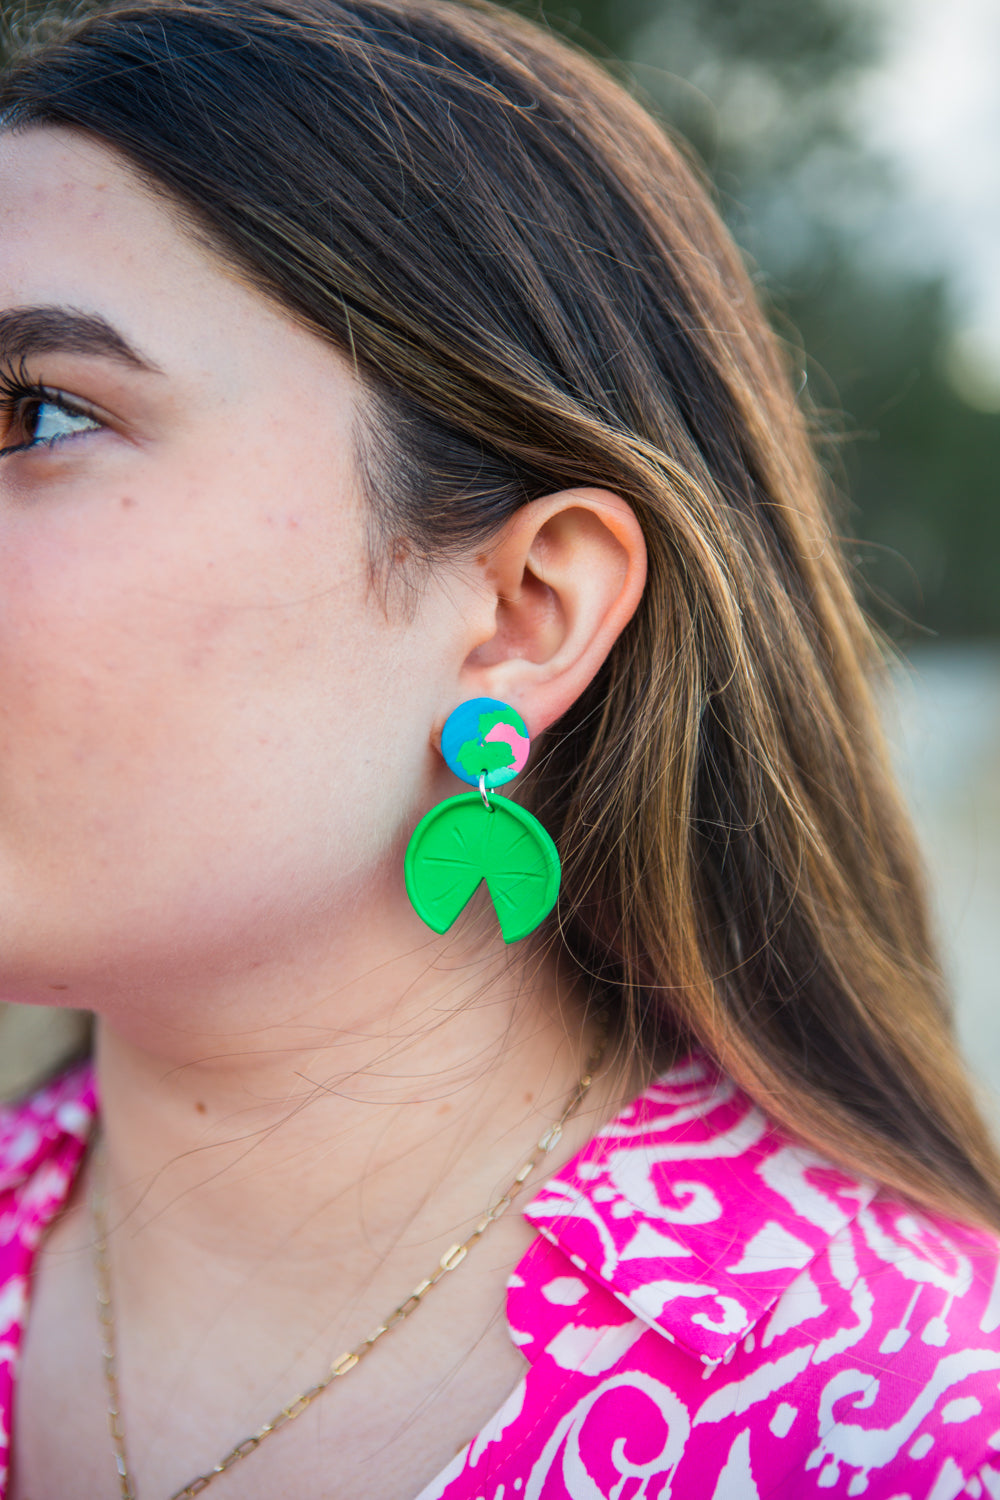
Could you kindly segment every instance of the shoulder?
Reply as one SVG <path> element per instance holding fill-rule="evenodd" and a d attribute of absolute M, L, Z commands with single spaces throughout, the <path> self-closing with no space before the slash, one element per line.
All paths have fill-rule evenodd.
<path fill-rule="evenodd" d="M 596 1137 L 531 1203 L 526 1213 L 541 1234 L 511 1284 L 510 1321 L 530 1366 L 517 1421 L 505 1430 L 520 1441 L 533 1423 L 537 1438 L 524 1494 L 534 1471 L 546 1498 L 593 1492 L 571 1480 L 586 1470 L 603 1494 L 637 1473 L 670 1475 L 673 1500 L 838 1495 L 951 1499 L 959 1494 L 1000 1496 L 1000 1242 L 993 1236 L 950 1221 L 930 1219 L 793 1143 L 705 1059 L 695 1057 L 670 1072 Z"/>
<path fill-rule="evenodd" d="M 1000 1325 L 1000 1292 L 995 1288 L 1000 1239 L 955 1221 L 928 1217 L 791 1140 L 706 1059 L 695 1056 L 667 1074 L 594 1138 L 567 1169 L 549 1182 L 526 1211 L 541 1233 L 602 1282 L 624 1304 L 709 1368 L 726 1359 L 765 1319 L 777 1339 L 776 1313 L 787 1295 L 799 1302 L 806 1272 L 821 1281 L 828 1315 L 849 1317 L 853 1287 L 865 1280 L 873 1317 L 893 1320 L 904 1313 L 917 1286 L 948 1290 L 948 1315 L 928 1332 L 927 1345 L 944 1346 L 945 1328 L 973 1315 L 994 1333 Z"/>

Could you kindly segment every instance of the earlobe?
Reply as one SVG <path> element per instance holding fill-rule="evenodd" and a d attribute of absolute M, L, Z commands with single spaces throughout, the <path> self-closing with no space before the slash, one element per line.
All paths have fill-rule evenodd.
<path fill-rule="evenodd" d="M 517 512 L 489 552 L 489 575 L 496 598 L 491 630 L 471 647 L 462 669 L 461 695 L 495 697 L 518 706 L 535 735 L 557 719 L 594 678 L 641 599 L 646 573 L 646 544 L 634 512 L 621 498 L 601 489 L 563 490 L 527 505 Z"/>

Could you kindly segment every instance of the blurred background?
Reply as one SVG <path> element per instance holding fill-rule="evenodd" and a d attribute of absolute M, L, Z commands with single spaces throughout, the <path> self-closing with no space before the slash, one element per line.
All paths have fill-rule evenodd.
<path fill-rule="evenodd" d="M 719 205 L 747 255 L 828 434 L 823 456 L 834 483 L 847 500 L 845 529 L 860 595 L 901 658 L 886 721 L 923 845 L 964 1048 L 1000 1133 L 1000 484 L 1000 4 L 993 0 L 702 0 L 549 0 L 515 6 L 607 59 L 666 123 L 688 139 L 715 186 Z"/>
<path fill-rule="evenodd" d="M 861 598 L 903 659 L 886 719 L 923 843 L 965 1051 L 987 1092 L 987 1107 L 1000 1133 L 1000 511 L 1000 91 L 1000 4 L 991 0 L 705 0 L 544 0 L 519 0 L 516 7 L 608 60 L 665 122 L 686 136 L 715 185 L 720 207 L 747 255 L 828 435 L 823 457 L 846 503 L 844 528 Z M 40 1017 L 16 1016 L 18 1027 L 37 1028 Z"/>

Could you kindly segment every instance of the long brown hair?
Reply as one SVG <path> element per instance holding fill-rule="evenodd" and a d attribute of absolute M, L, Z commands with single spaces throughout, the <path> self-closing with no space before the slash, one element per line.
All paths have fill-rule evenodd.
<path fill-rule="evenodd" d="M 642 605 L 592 686 L 549 736 L 531 795 L 565 862 L 558 937 L 596 992 L 618 1004 L 627 1032 L 650 1050 L 696 1041 L 797 1137 L 922 1204 L 1000 1226 L 1000 1168 L 955 1052 L 917 847 L 889 769 L 873 689 L 886 682 L 885 647 L 857 604 L 805 420 L 747 274 L 686 156 L 616 81 L 562 41 L 496 7 L 429 0 L 141 0 L 101 6 L 22 51 L 0 90 L 7 126 L 54 123 L 83 129 L 117 149 L 182 211 L 190 228 L 267 293 L 353 360 L 372 394 L 357 446 L 371 501 L 373 558 L 390 588 L 442 555 L 480 545 L 525 500 L 583 482 L 616 490 L 634 506 L 649 547 L 649 580 Z"/>

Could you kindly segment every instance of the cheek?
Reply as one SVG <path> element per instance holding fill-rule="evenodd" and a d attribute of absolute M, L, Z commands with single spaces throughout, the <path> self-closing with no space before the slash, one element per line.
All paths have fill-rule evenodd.
<path fill-rule="evenodd" d="M 330 567 L 316 567 L 316 547 L 294 527 L 277 536 L 266 518 L 235 536 L 161 535 L 118 527 L 82 538 L 66 526 L 6 540 L 0 554 L 0 854 L 47 878 L 102 864 L 132 890 L 168 886 L 171 880 L 233 879 L 233 866 L 287 869 L 294 853 L 313 865 L 362 838 L 360 811 L 392 774 L 387 759 L 388 718 L 373 683 L 390 672 L 396 644 L 366 600 L 363 568 L 344 546 Z"/>
<path fill-rule="evenodd" d="M 156 716 L 149 713 L 152 690 L 168 636 L 162 609 L 137 612 L 133 592 L 122 587 L 122 575 L 83 560 L 76 549 L 43 540 L 33 548 L 16 547 L 8 536 L 0 569 L 0 688 L 6 708 L 0 740 L 0 820 L 35 791 L 53 800 L 53 813 L 79 793 L 88 771 L 100 767 L 105 775 L 130 753 L 140 752 L 153 741 Z"/>

